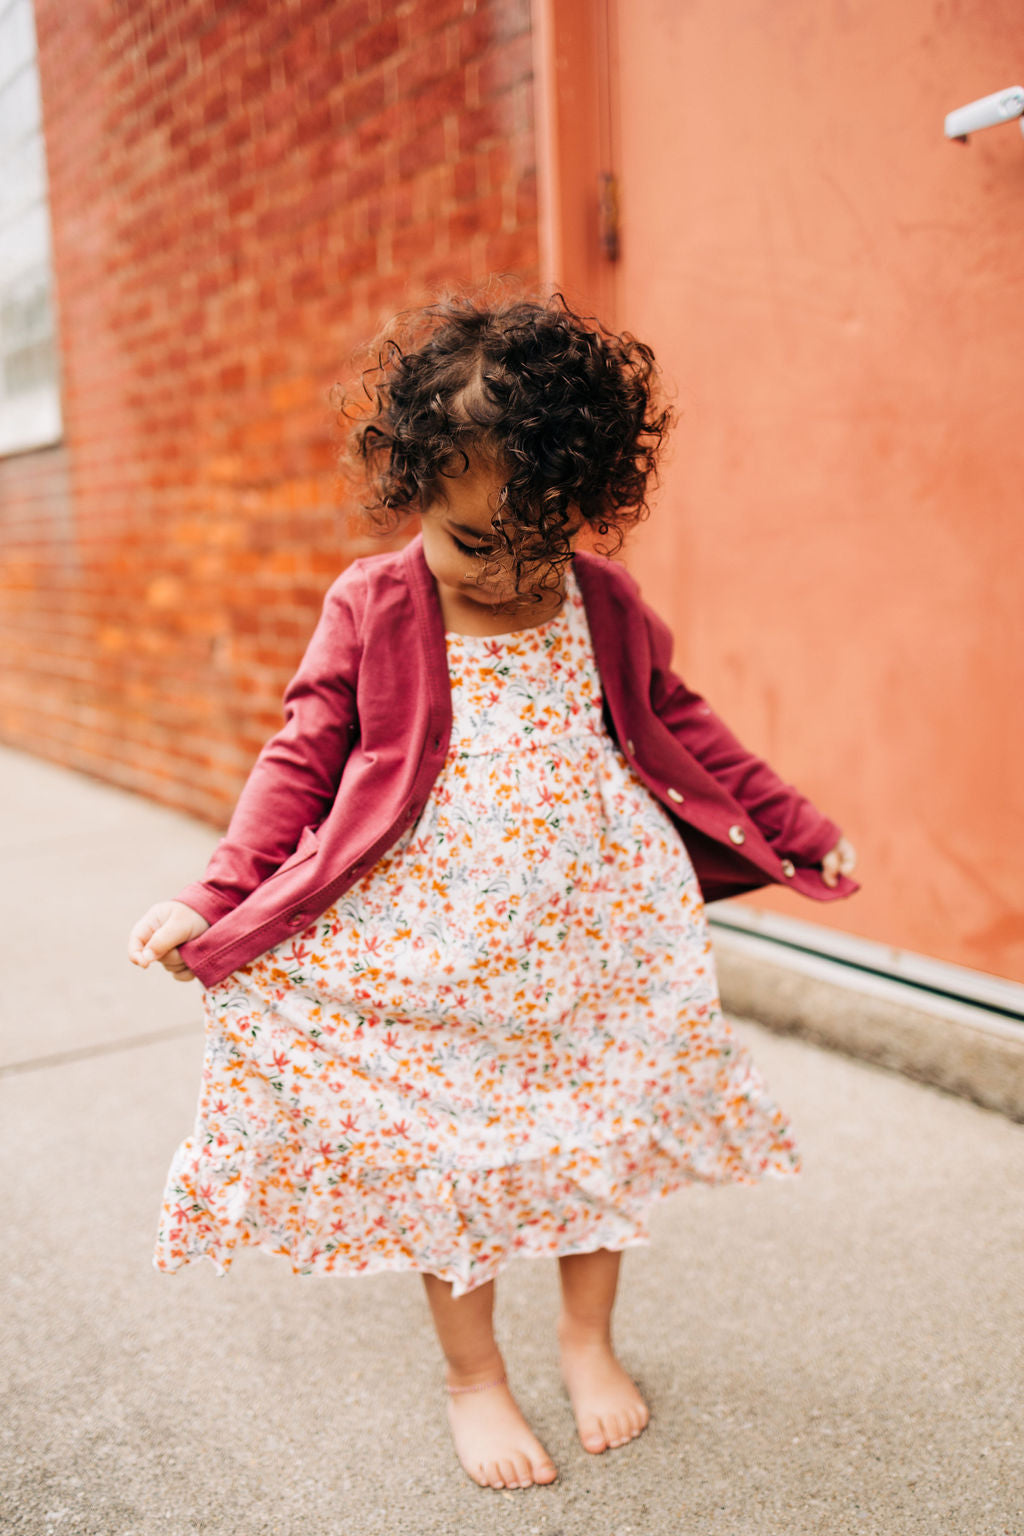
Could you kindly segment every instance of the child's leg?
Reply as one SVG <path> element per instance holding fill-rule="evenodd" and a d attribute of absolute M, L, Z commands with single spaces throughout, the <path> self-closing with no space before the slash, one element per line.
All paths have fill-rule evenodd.
<path fill-rule="evenodd" d="M 507 1386 L 503 1383 L 504 1367 L 493 1333 L 494 1283 L 489 1283 L 453 1299 L 451 1285 L 426 1272 L 423 1278 L 438 1337 L 447 1362 L 447 1387 L 477 1389 L 449 1394 L 448 1413 L 456 1450 L 465 1471 L 481 1485 L 495 1487 L 523 1487 L 553 1481 L 557 1474 L 548 1454 L 529 1428 Z"/>
<path fill-rule="evenodd" d="M 581 1441 L 587 1451 L 597 1452 L 624 1444 L 639 1434 L 649 1421 L 649 1412 L 637 1388 L 617 1360 L 612 1347 L 611 1316 L 616 1294 L 621 1254 L 601 1248 L 595 1252 L 565 1256 L 559 1260 L 562 1289 L 562 1311 L 558 1327 L 563 1374 L 572 1402 Z"/>

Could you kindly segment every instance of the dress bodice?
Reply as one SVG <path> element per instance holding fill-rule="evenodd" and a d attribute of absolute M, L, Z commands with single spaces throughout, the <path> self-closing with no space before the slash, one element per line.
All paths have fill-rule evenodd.
<path fill-rule="evenodd" d="M 541 625 L 499 636 L 476 636 L 447 632 L 446 638 L 453 711 L 449 756 L 466 756 L 550 746 L 560 737 L 603 731 L 601 689 L 581 595 L 570 567 L 566 574 L 566 597 L 558 613 Z"/>

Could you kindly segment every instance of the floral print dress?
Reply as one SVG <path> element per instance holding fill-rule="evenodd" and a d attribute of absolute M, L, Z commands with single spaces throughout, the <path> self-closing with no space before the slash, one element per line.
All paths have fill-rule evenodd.
<path fill-rule="evenodd" d="M 203 993 L 206 1045 L 196 1126 L 175 1154 L 168 1177 L 154 1262 L 168 1272 L 207 1256 L 223 1274 L 244 1244 L 287 1256 L 297 1273 L 322 1275 L 409 1269 L 433 1272 L 461 1294 L 491 1279 L 514 1257 L 564 1254 L 647 1243 L 651 1202 L 689 1181 L 744 1182 L 796 1172 L 800 1159 L 786 1121 L 720 1010 L 703 899 L 685 847 L 667 814 L 635 775 L 604 727 L 600 686 L 582 600 L 571 571 L 560 613 L 539 627 L 496 637 L 446 635 L 454 720 L 446 761 L 421 816 L 370 872 L 315 921 Z"/>

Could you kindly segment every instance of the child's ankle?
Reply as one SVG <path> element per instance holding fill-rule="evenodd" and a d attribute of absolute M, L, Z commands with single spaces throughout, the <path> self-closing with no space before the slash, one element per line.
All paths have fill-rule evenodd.
<path fill-rule="evenodd" d="M 559 1343 L 563 1346 L 598 1345 L 612 1351 L 611 1319 L 582 1318 L 563 1311 L 559 1317 L 558 1328 Z"/>
<path fill-rule="evenodd" d="M 447 1362 L 445 1377 L 445 1384 L 450 1389 L 463 1390 L 477 1388 L 483 1389 L 487 1384 L 497 1384 L 505 1378 L 505 1367 L 500 1355 L 496 1350 L 494 1355 L 486 1360 L 470 1362 L 461 1362 L 457 1365 Z"/>

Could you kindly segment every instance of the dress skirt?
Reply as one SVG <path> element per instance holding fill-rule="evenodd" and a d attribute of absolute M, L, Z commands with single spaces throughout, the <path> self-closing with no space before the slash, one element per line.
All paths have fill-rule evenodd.
<path fill-rule="evenodd" d="M 420 818 L 365 877 L 307 927 L 203 992 L 206 1038 L 196 1128 L 173 1155 L 153 1262 L 169 1272 L 205 1256 L 223 1273 L 246 1244 L 286 1256 L 296 1273 L 324 1275 L 419 1269 L 451 1281 L 456 1296 L 492 1279 L 512 1257 L 566 1254 L 647 1243 L 651 1203 L 688 1182 L 745 1183 L 798 1171 L 799 1155 L 786 1120 L 721 1012 L 703 898 L 685 846 L 666 812 L 634 773 L 603 725 L 601 691 L 581 597 L 570 570 L 566 602 L 553 620 L 498 638 L 447 634 L 454 721 L 446 761 Z"/>

